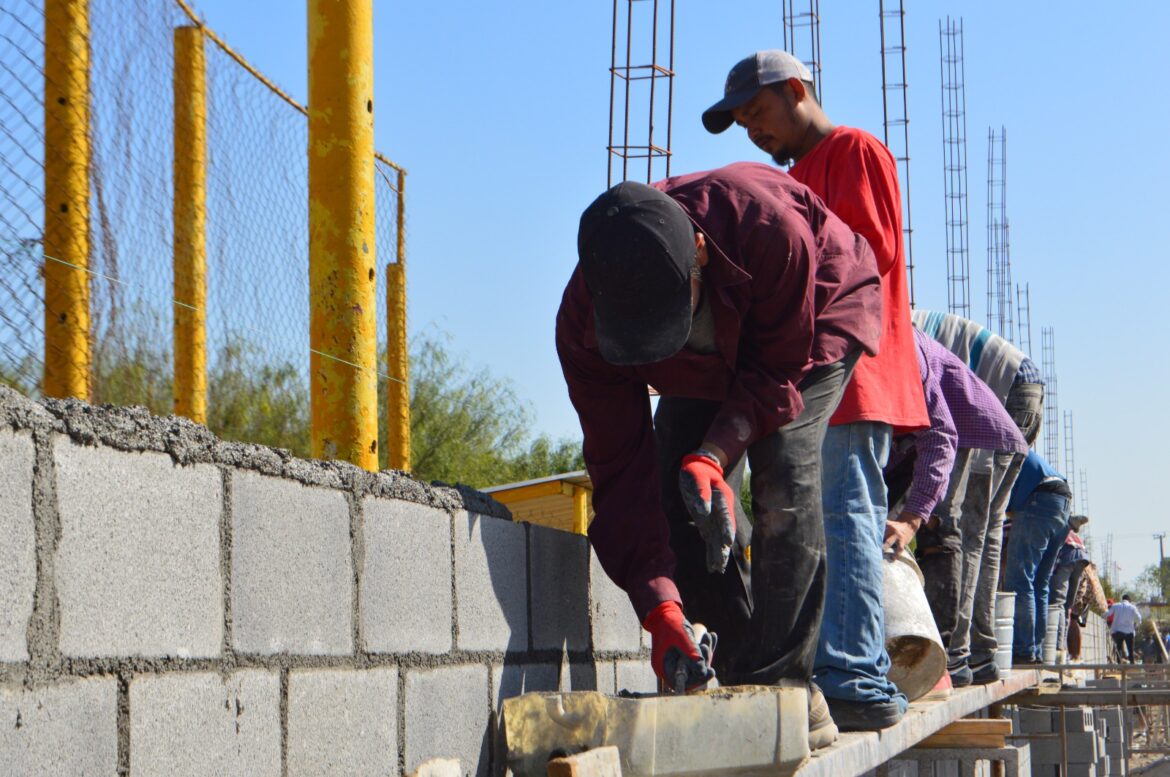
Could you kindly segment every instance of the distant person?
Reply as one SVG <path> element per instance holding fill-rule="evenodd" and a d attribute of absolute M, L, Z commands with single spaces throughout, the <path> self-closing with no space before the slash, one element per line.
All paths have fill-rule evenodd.
<path fill-rule="evenodd" d="M 1060 551 L 1071 530 L 1070 519 L 1072 494 L 1066 479 L 1050 465 L 1045 458 L 1033 450 L 1028 452 L 1011 493 L 1007 509 L 1012 519 L 1011 533 L 1004 562 L 1004 589 L 1015 594 L 1015 605 L 1012 656 L 1013 665 L 1031 665 L 1043 663 L 1043 645 L 1047 631 L 1050 583 Z"/>
<path fill-rule="evenodd" d="M 999 679 L 994 657 L 998 646 L 995 634 L 995 595 L 999 585 L 1003 527 L 1006 507 L 1024 455 L 1010 452 L 980 452 L 971 456 L 961 503 L 962 580 L 958 621 L 948 652 L 948 668 L 954 685 L 985 684 Z M 1036 365 L 1021 350 L 976 322 L 951 314 L 917 309 L 913 315 L 914 325 L 963 360 L 997 395 L 1029 444 L 1036 442 L 1042 418 L 1044 386 Z"/>
<path fill-rule="evenodd" d="M 1048 587 L 1048 607 L 1061 607 L 1061 616 L 1058 628 L 1057 642 L 1058 648 L 1066 644 L 1066 634 L 1077 619 L 1074 615 L 1074 605 L 1084 571 L 1091 564 L 1079 531 L 1089 521 L 1088 517 L 1083 515 L 1074 515 L 1069 518 L 1070 531 L 1058 552 L 1055 566 Z"/>
<path fill-rule="evenodd" d="M 883 313 L 879 353 L 860 358 L 830 424 L 823 447 L 822 477 L 828 572 L 825 607 L 815 665 L 816 682 L 823 690 L 837 725 L 843 730 L 877 730 L 895 724 L 907 710 L 907 699 L 886 676 L 891 662 L 885 648 L 883 596 L 882 541 L 888 515 L 888 500 L 882 473 L 888 459 L 893 434 L 930 427 L 915 357 L 904 255 L 901 200 L 896 163 L 890 151 L 874 136 L 860 129 L 834 125 L 817 102 L 812 75 L 802 62 L 785 51 L 764 49 L 734 64 L 725 82 L 724 96 L 701 115 L 706 130 L 721 134 L 734 123 L 744 128 L 749 139 L 781 166 L 793 162 L 789 175 L 811 188 L 841 220 L 870 243 L 880 272 Z"/>
<path fill-rule="evenodd" d="M 1129 594 L 1124 594 L 1121 601 L 1116 603 L 1109 608 L 1107 615 L 1110 625 L 1111 635 L 1120 661 L 1128 660 L 1131 664 L 1136 663 L 1134 644 L 1136 629 L 1142 619 L 1139 611 L 1132 603 Z"/>
<path fill-rule="evenodd" d="M 590 540 L 606 573 L 626 592 L 652 641 L 651 664 L 666 688 L 683 690 L 707 683 L 713 663 L 722 684 L 810 684 L 823 612 L 826 562 L 821 493 L 821 448 L 828 423 L 860 354 L 875 352 L 881 332 L 881 292 L 876 263 L 869 245 L 837 218 L 813 192 L 774 166 L 741 163 L 710 171 L 674 177 L 650 186 L 626 181 L 601 194 L 580 218 L 577 263 L 557 315 L 556 344 L 568 391 L 584 432 L 583 453 L 594 487 Z M 827 745 L 838 735 L 823 696 L 810 686 L 809 747 Z M 688 623 L 701 622 L 721 638 L 713 659 L 696 644 Z M 745 466 L 750 463 L 754 524 L 749 524 L 738 500 Z M 647 385 L 661 394 L 653 418 Z"/>

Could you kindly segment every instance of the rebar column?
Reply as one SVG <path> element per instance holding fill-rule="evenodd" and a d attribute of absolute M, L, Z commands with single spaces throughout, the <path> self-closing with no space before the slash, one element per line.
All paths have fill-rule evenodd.
<path fill-rule="evenodd" d="M 174 104 L 174 152 L 173 248 L 174 282 L 174 413 L 206 424 L 206 245 L 205 234 L 206 212 L 206 95 L 204 43 L 202 30 L 194 25 L 174 29 L 174 63 L 173 82 Z"/>
<path fill-rule="evenodd" d="M 387 390 L 387 425 L 388 467 L 410 472 L 411 462 L 411 446 L 409 388 L 409 363 L 407 337 L 405 243 L 405 172 L 399 169 L 397 177 L 398 199 L 397 222 L 397 256 L 395 262 L 387 264 L 387 364 L 389 379 Z"/>
<path fill-rule="evenodd" d="M 89 37 L 88 0 L 45 0 L 44 108 L 45 112 L 43 269 L 45 282 L 43 391 L 47 396 L 88 400 L 91 358 L 88 267 L 89 261 Z"/>
<path fill-rule="evenodd" d="M 308 44 L 309 214 L 311 446 L 314 457 L 345 460 L 371 471 L 377 470 L 376 282 L 372 43 L 372 0 L 308 0 Z"/>

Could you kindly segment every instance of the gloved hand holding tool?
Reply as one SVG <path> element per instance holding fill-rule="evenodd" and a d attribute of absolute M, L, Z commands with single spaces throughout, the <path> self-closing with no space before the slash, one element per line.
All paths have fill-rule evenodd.
<path fill-rule="evenodd" d="M 703 449 L 682 458 L 679 480 L 683 501 L 707 547 L 707 568 L 709 572 L 723 572 L 729 560 L 736 529 L 734 505 L 737 497 L 723 478 L 723 469 L 715 455 Z"/>
<path fill-rule="evenodd" d="M 701 634 L 696 641 L 696 628 L 685 619 L 678 603 L 671 601 L 661 603 L 647 615 L 642 625 L 652 636 L 652 651 L 651 660 L 654 671 L 668 689 L 679 694 L 702 688 L 716 676 L 711 664 L 718 636 L 699 627 Z"/>

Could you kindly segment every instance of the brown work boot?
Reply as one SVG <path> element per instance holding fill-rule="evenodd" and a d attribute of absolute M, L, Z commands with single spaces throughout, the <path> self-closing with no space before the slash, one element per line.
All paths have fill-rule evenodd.
<path fill-rule="evenodd" d="M 814 751 L 832 744 L 839 736 L 838 728 L 832 719 L 826 699 L 816 683 L 809 683 L 809 706 L 808 710 L 809 742 L 810 751 Z"/>

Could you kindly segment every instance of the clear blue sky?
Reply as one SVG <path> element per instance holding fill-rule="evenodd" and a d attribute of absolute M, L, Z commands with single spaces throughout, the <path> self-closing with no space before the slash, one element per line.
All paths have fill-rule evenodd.
<path fill-rule="evenodd" d="M 1109 532 L 1123 581 L 1158 559 L 1153 533 L 1170 529 L 1170 519 L 1159 489 L 1170 425 L 1155 403 L 1170 377 L 1161 343 L 1170 320 L 1165 293 L 1170 284 L 1164 223 L 1170 164 L 1170 103 L 1163 98 L 1170 62 L 1163 34 L 1170 25 L 1170 5 L 1152 0 L 1104 6 L 1099 3 L 907 2 L 906 22 L 917 298 L 919 306 L 946 309 L 938 25 L 941 15 L 962 16 L 965 30 L 973 318 L 982 318 L 985 307 L 987 130 L 1004 125 L 1008 132 L 1008 206 L 1014 279 L 1032 285 L 1033 352 L 1040 363 L 1040 326 L 1055 327 L 1060 409 L 1075 413 L 1076 469 L 1088 473 L 1090 523 L 1099 561 Z M 575 414 L 567 400 L 553 346 L 553 322 L 560 295 L 575 263 L 575 232 L 580 210 L 605 187 L 612 5 L 608 2 L 483 2 L 375 3 L 376 146 L 410 170 L 408 223 L 411 333 L 433 326 L 451 333 L 457 353 L 512 380 L 535 408 L 536 432 L 579 437 Z M 700 170 L 744 159 L 766 161 L 739 131 L 711 137 L 698 123 L 701 111 L 719 97 L 729 65 L 754 50 L 782 45 L 781 2 L 677 0 L 672 173 Z M 821 2 L 821 37 L 825 107 L 833 121 L 882 133 L 877 1 Z M 288 0 L 198 0 L 206 20 L 266 73 L 302 101 L 306 93 L 304 4 Z"/>

